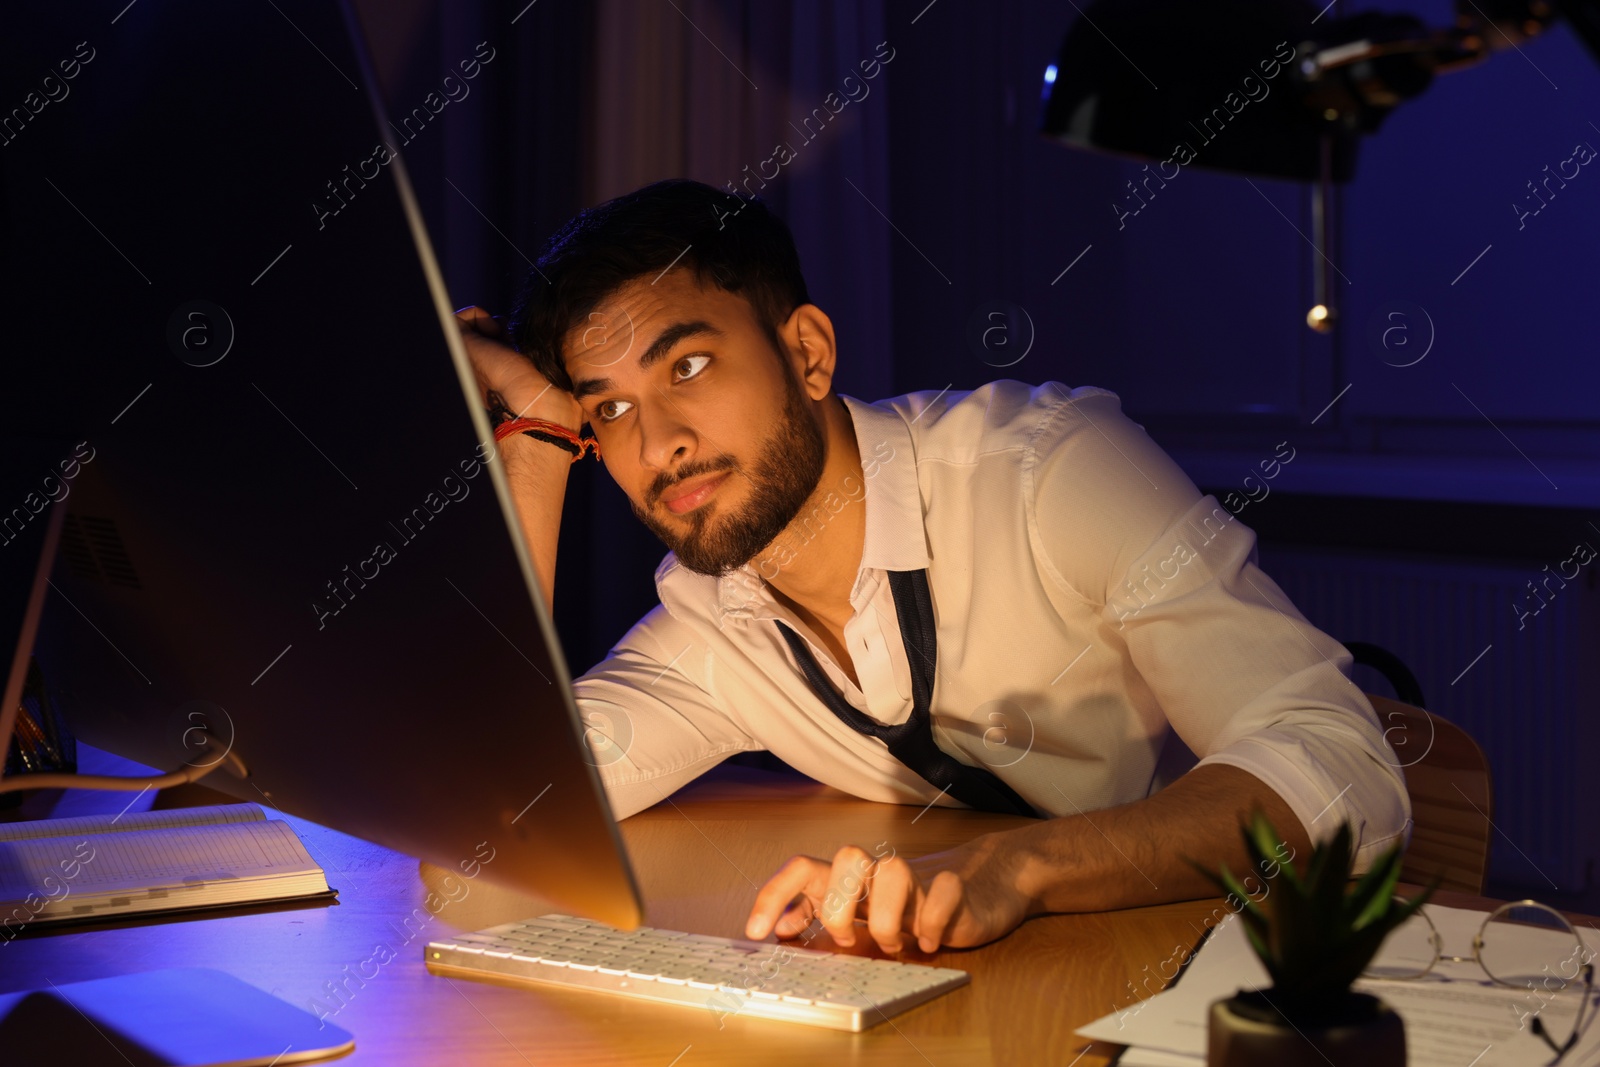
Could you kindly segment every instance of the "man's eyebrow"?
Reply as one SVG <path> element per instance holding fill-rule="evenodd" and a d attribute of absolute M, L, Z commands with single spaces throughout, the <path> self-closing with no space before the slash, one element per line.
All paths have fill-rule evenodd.
<path fill-rule="evenodd" d="M 679 342 L 692 337 L 702 336 L 723 337 L 723 331 L 703 320 L 695 320 L 676 323 L 664 329 L 639 357 L 638 364 L 641 369 L 647 369 L 667 355 Z M 590 395 L 607 391 L 614 387 L 614 382 L 608 377 L 576 380 L 572 390 L 573 397 L 580 400 Z"/>

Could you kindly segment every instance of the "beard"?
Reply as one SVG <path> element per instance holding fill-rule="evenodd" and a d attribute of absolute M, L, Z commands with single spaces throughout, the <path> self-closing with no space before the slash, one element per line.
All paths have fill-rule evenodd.
<path fill-rule="evenodd" d="M 636 515 L 690 571 L 718 578 L 748 563 L 789 525 L 820 482 L 826 457 L 824 435 L 806 410 L 804 393 L 785 368 L 785 399 L 778 427 L 762 447 L 750 471 L 731 455 L 683 465 L 672 477 L 664 473 L 651 487 L 647 497 L 652 503 L 675 484 L 689 478 L 724 470 L 744 475 L 753 487 L 749 501 L 739 510 L 720 516 L 704 505 L 685 516 L 691 527 L 685 533 L 668 526 L 643 506 L 631 504 Z"/>

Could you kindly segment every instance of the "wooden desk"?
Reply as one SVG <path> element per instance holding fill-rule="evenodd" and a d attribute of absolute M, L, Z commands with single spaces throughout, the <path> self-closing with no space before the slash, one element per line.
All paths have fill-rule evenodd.
<path fill-rule="evenodd" d="M 339 904 L 26 934 L 0 946 L 0 992 L 174 966 L 218 967 L 302 1007 L 321 1008 L 357 1038 L 349 1063 L 485 1065 L 639 1064 L 654 1067 L 765 1064 L 809 1067 L 1051 1064 L 1098 1067 L 1117 1050 L 1074 1037 L 1074 1028 L 1143 997 L 1145 980 L 1194 943 L 1221 901 L 1199 901 L 1112 913 L 1042 917 L 988 947 L 940 952 L 931 961 L 971 972 L 972 984 L 857 1035 L 653 1004 L 579 991 L 555 991 L 439 977 L 425 972 L 422 946 L 427 939 L 526 917 L 549 909 L 478 880 L 425 924 L 424 896 L 441 873 L 403 855 L 301 820 L 291 820 L 340 893 Z M 889 845 L 908 856 L 944 849 L 979 833 L 1015 824 L 1017 817 L 872 804 L 811 783 L 745 768 L 724 767 L 621 826 L 647 901 L 651 926 L 739 938 L 757 887 L 792 853 L 830 854 L 840 844 Z M 1443 902 L 1471 905 L 1475 898 L 1452 896 Z M 127 802 L 107 796 L 109 811 Z"/>

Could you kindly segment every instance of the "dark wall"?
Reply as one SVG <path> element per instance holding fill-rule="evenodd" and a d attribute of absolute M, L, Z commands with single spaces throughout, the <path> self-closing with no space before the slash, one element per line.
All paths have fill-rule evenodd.
<path fill-rule="evenodd" d="M 996 374 L 962 342 L 967 320 L 986 299 L 1004 298 L 1028 310 L 1036 330 L 1034 349 L 1006 375 L 1111 387 L 1151 428 L 1175 431 L 1202 417 L 1208 433 L 1183 440 L 1212 445 L 1256 423 L 1306 424 L 1348 383 L 1353 388 L 1319 425 L 1341 428 L 1324 446 L 1359 451 L 1516 454 L 1489 418 L 1531 455 L 1600 457 L 1600 377 L 1592 331 L 1600 229 L 1600 184 L 1585 170 L 1520 232 L 1511 202 L 1529 196 L 1523 184 L 1570 154 L 1578 140 L 1600 146 L 1591 105 L 1600 93 L 1600 67 L 1565 26 L 1477 67 L 1440 77 L 1362 146 L 1355 179 L 1342 193 L 1335 281 L 1345 329 L 1330 341 L 1305 328 L 1313 258 L 1308 194 L 1301 184 L 1185 169 L 1120 228 L 1114 209 L 1143 165 L 1062 147 L 1037 137 L 1042 73 L 1076 15 L 1071 6 L 1007 0 L 976 16 L 957 5 L 935 7 L 914 25 L 890 26 L 902 51 L 892 73 L 894 190 L 890 215 L 909 240 L 895 245 L 896 389 L 969 387 Z M 1432 353 L 1413 367 L 1368 339 L 1369 326 L 1399 300 L 1426 309 L 1438 333 Z M 1453 20 L 1451 3 L 1377 4 L 1443 27 Z M 1147 45 L 1135 39 L 1115 42 L 1137 64 Z M 1457 284 L 1451 281 L 1491 244 L 1493 248 Z M 1417 354 L 1426 325 L 1412 312 Z M 1087 246 L 1093 246 L 1068 274 L 1051 283 Z M 909 246 L 913 240 L 951 284 Z"/>

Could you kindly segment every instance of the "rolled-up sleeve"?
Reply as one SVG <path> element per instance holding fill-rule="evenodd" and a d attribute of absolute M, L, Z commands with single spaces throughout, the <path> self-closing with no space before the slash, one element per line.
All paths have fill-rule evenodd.
<path fill-rule="evenodd" d="M 1201 498 L 1151 551 L 1157 560 L 1168 560 L 1184 543 L 1193 554 L 1170 589 L 1121 624 L 1131 657 L 1181 738 L 1204 764 L 1228 764 L 1250 772 L 1274 790 L 1293 810 L 1313 841 L 1327 838 L 1347 819 L 1355 832 L 1359 871 L 1404 832 L 1410 812 L 1402 774 L 1370 703 L 1348 677 L 1352 657 L 1340 643 L 1310 624 L 1255 562 L 1255 534 L 1237 520 L 1222 522 L 1228 513 L 1210 496 Z M 1108 611 L 1114 623 L 1127 605 Z"/>
<path fill-rule="evenodd" d="M 658 605 L 634 626 L 599 664 L 574 681 L 575 696 L 591 758 L 598 770 L 614 817 L 620 820 L 653 805 L 733 753 L 762 747 L 720 709 L 710 690 L 712 679 L 712 653 L 693 632 Z"/>
<path fill-rule="evenodd" d="M 1256 535 L 1211 496 L 1203 496 L 1181 469 L 1126 416 L 1109 393 L 1069 402 L 1060 449 L 1040 462 L 1036 503 L 1040 534 L 1054 577 L 1099 606 L 1107 640 L 1124 642 L 1129 659 L 1179 739 L 1205 764 L 1235 765 L 1257 777 L 1289 804 L 1313 840 L 1326 839 L 1347 819 L 1356 837 L 1358 871 L 1407 832 L 1411 812 L 1402 773 L 1370 703 L 1348 677 L 1352 658 L 1341 644 L 1309 623 L 1256 563 Z"/>

